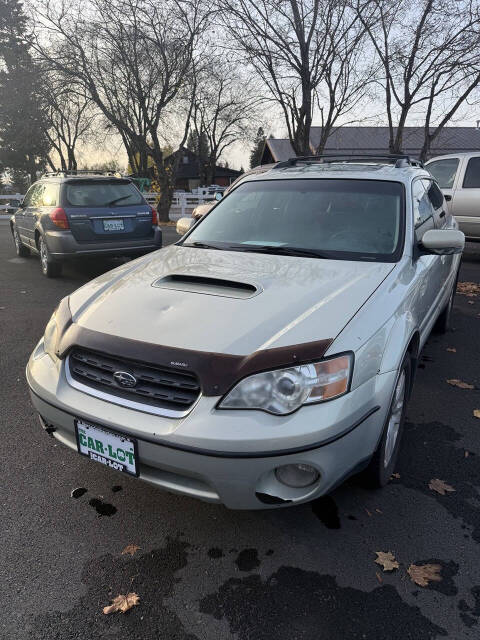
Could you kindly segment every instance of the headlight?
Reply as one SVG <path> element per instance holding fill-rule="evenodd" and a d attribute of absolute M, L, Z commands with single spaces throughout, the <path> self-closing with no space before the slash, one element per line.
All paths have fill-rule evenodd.
<path fill-rule="evenodd" d="M 252 375 L 239 382 L 225 397 L 219 404 L 219 408 L 226 409 L 257 409 L 280 415 L 291 413 L 303 405 L 329 400 L 340 396 L 348 392 L 353 362 L 353 354 L 346 354 L 315 363 L 296 366 Z"/>
<path fill-rule="evenodd" d="M 58 333 L 56 317 L 56 313 L 55 311 L 46 326 L 44 336 L 44 350 L 52 359 L 56 359 L 55 353 L 55 349 L 57 341 L 57 335 Z"/>

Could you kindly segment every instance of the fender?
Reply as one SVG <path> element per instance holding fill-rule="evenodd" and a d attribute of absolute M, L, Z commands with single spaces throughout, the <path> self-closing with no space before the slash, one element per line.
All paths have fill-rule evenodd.
<path fill-rule="evenodd" d="M 419 330 L 410 311 L 398 317 L 398 318 L 393 326 L 387 339 L 379 370 L 380 374 L 392 371 L 398 369 L 405 355 L 411 344 L 413 344 L 414 352 L 413 356 L 416 361 L 419 349 Z"/>

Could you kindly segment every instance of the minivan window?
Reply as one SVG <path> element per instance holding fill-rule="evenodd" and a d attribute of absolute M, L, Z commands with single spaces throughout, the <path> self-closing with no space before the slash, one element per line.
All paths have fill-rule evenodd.
<path fill-rule="evenodd" d="M 392 261 L 399 258 L 403 244 L 404 202 L 404 189 L 402 184 L 388 181 L 341 179 L 286 179 L 280 180 L 245 182 L 229 193 L 198 225 L 182 243 L 186 246 L 267 253 L 359 260 L 374 259 Z"/>
<path fill-rule="evenodd" d="M 87 181 L 76 180 L 66 184 L 65 194 L 66 204 L 73 207 L 112 207 L 143 204 L 143 197 L 133 184 L 128 181 L 95 181 L 91 180 Z"/>
<path fill-rule="evenodd" d="M 463 188 L 480 188 L 480 157 L 475 157 L 469 159 L 467 167 L 465 173 L 463 184 Z"/>
<path fill-rule="evenodd" d="M 429 172 L 434 176 L 442 189 L 449 189 L 453 188 L 456 173 L 459 163 L 459 158 L 445 158 L 447 159 L 438 160 L 430 162 L 426 167 Z"/>

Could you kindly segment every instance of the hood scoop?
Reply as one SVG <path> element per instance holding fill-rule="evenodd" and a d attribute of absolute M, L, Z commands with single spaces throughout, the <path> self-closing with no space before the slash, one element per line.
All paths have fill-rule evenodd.
<path fill-rule="evenodd" d="M 246 299 L 251 298 L 261 292 L 261 287 L 252 284 L 229 279 L 222 279 L 202 276 L 181 274 L 173 274 L 160 278 L 152 283 L 153 287 L 187 292 L 208 295 L 241 299 Z"/>

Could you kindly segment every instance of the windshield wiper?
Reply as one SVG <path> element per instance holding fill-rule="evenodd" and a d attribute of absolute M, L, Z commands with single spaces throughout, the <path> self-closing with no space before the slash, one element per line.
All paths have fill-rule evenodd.
<path fill-rule="evenodd" d="M 196 248 L 209 249 L 217 249 L 222 250 L 223 248 L 216 245 L 200 242 L 187 243 L 183 242 L 180 246 L 192 247 Z"/>
<path fill-rule="evenodd" d="M 237 244 L 233 245 L 229 245 L 229 249 L 248 252 L 273 254 L 282 255 L 302 257 L 327 258 L 330 256 L 317 250 L 291 247 L 285 246 L 263 245 L 248 245 Z"/>
<path fill-rule="evenodd" d="M 112 206 L 117 203 L 123 200 L 131 197 L 131 194 L 114 199 L 105 206 Z"/>

